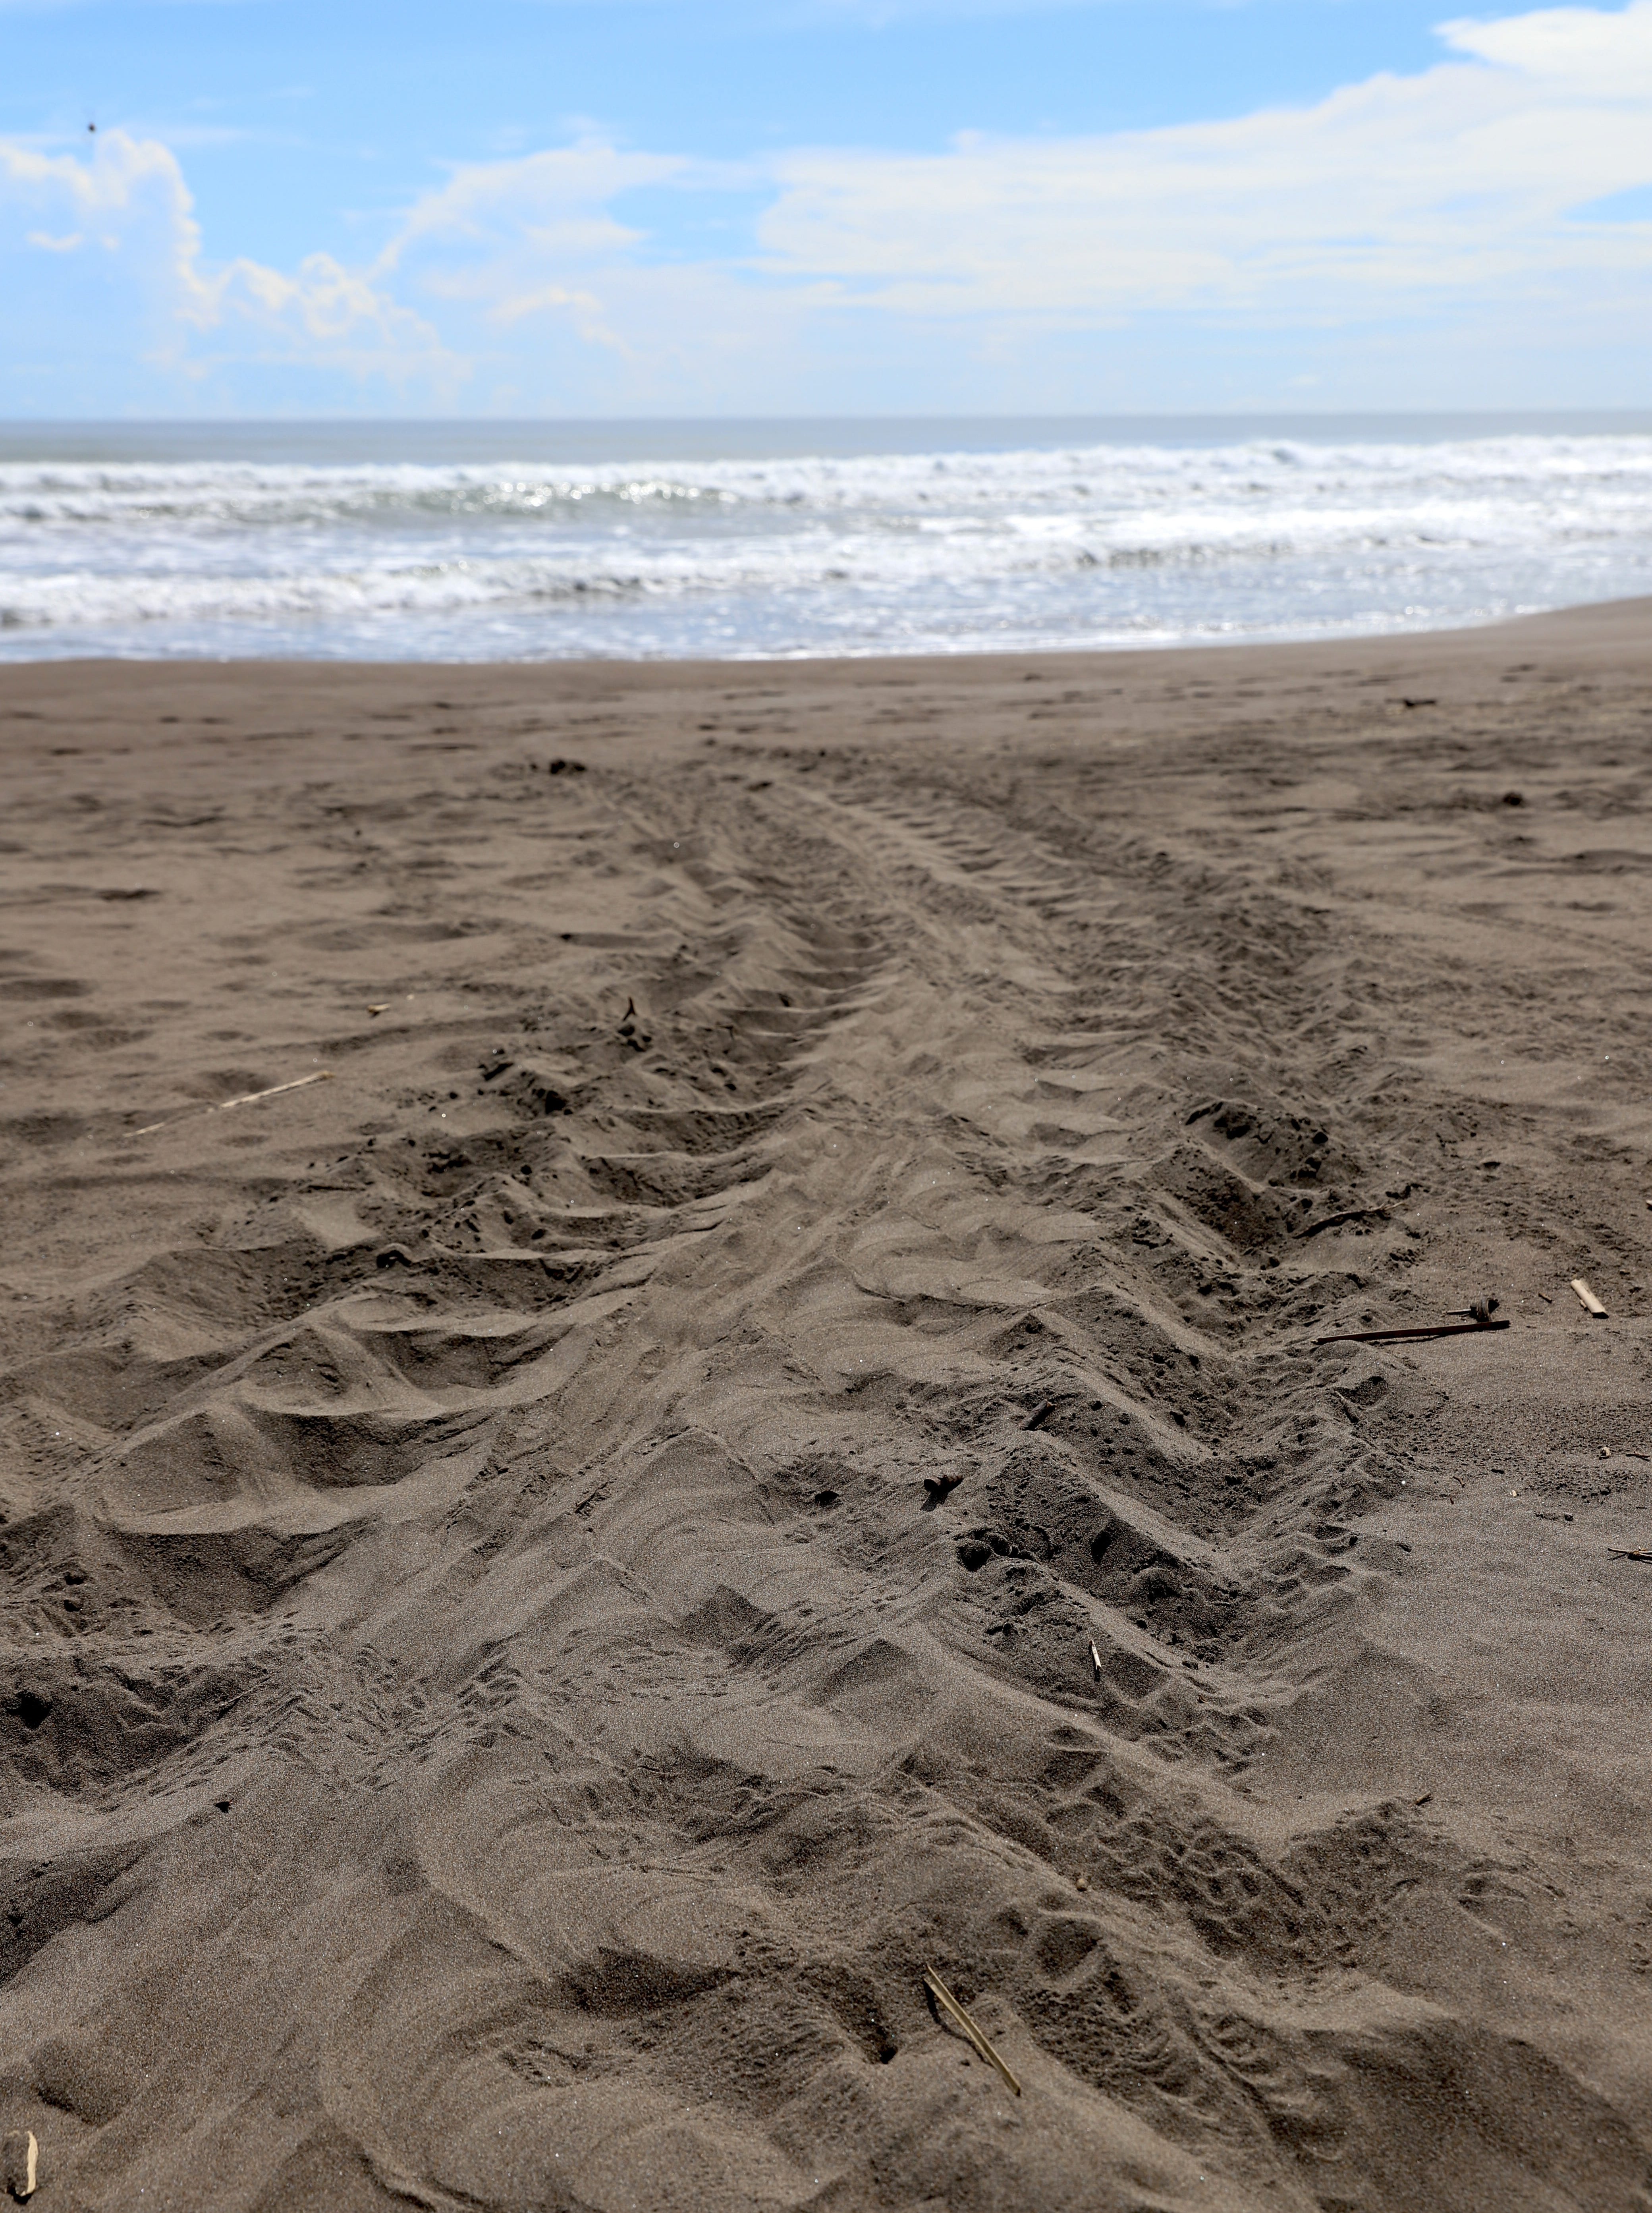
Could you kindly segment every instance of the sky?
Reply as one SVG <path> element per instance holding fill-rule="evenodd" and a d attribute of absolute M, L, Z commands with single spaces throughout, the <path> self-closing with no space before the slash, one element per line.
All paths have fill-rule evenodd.
<path fill-rule="evenodd" d="M 1643 407 L 1652 404 L 1652 2 L 1456 15 L 1406 0 L 476 0 L 464 5 L 271 0 L 0 0 L 0 418 L 797 416 Z"/>

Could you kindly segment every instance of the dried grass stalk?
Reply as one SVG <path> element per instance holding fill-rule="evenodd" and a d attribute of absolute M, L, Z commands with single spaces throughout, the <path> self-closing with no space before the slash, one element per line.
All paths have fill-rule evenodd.
<path fill-rule="evenodd" d="M 953 1995 L 933 1968 L 926 1966 L 923 1978 L 936 2001 L 982 2059 L 996 2069 L 1016 2097 L 1022 2094 L 1021 2083 L 965 2007 Z"/>

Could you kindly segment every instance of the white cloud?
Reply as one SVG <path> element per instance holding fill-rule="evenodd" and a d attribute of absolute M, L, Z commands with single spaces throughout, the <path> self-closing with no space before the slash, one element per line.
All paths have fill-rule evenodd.
<path fill-rule="evenodd" d="M 547 313 L 565 316 L 585 343 L 624 351 L 627 347 L 606 319 L 602 299 L 588 281 L 570 284 L 569 278 L 594 272 L 599 280 L 631 269 L 647 241 L 642 231 L 615 218 L 609 204 L 625 193 L 651 186 L 689 192 L 751 173 L 677 156 L 625 152 L 594 138 L 571 147 L 455 168 L 443 185 L 416 201 L 375 265 L 376 277 L 403 271 L 425 297 L 471 306 L 500 328 Z"/>
<path fill-rule="evenodd" d="M 848 297 L 909 313 L 1117 315 L 1175 307 L 1232 312 L 1391 314 L 1398 301 L 1472 296 L 1569 277 L 1620 278 L 1648 272 L 1648 239 L 1638 225 L 1589 228 L 1568 219 L 1570 210 L 1652 177 L 1652 0 L 1638 0 L 1618 15 L 1574 9 L 1445 29 L 1458 59 L 1410 78 L 1382 75 L 1306 109 L 1265 112 L 1234 120 L 1054 142 L 969 138 L 940 155 L 796 153 L 776 165 L 783 191 L 760 228 L 772 271 L 838 280 Z"/>
<path fill-rule="evenodd" d="M 188 191 L 176 158 L 167 147 L 155 141 L 139 142 L 117 131 L 101 139 L 88 157 L 52 154 L 12 142 L 0 141 L 0 218 L 21 216 L 69 223 L 75 235 L 111 253 L 140 240 L 146 256 L 155 254 L 174 285 L 192 267 L 199 252 L 199 236 Z M 34 234 L 40 243 L 52 234 Z"/>
<path fill-rule="evenodd" d="M 220 345 L 234 353 L 252 347 L 258 357 L 337 369 L 357 379 L 379 378 L 399 388 L 417 382 L 449 392 L 463 381 L 464 366 L 424 319 L 392 299 L 361 273 L 348 270 L 328 254 L 308 256 L 291 276 L 241 258 L 197 282 L 196 295 L 185 316 L 199 332 L 217 333 Z"/>
<path fill-rule="evenodd" d="M 612 204 L 626 194 L 651 188 L 686 195 L 712 187 L 766 182 L 763 172 L 749 166 L 619 149 L 594 136 L 562 149 L 456 166 L 443 183 L 414 202 L 373 266 L 375 282 L 396 279 L 432 313 L 472 316 L 472 349 L 485 352 L 521 326 L 538 352 L 541 384 L 556 404 L 565 401 L 582 373 L 560 339 L 610 357 L 599 377 L 608 381 L 615 357 L 631 364 L 646 403 L 658 402 L 665 363 L 692 382 L 687 353 L 717 356 L 724 351 L 712 334 L 721 317 L 748 329 L 768 320 L 750 278 L 714 265 L 687 272 L 651 266 L 645 231 L 615 216 Z M 692 335 L 687 346 L 662 339 L 668 301 L 673 327 Z"/>
<path fill-rule="evenodd" d="M 311 255 L 290 274 L 242 257 L 216 265 L 206 260 L 192 196 L 174 152 L 162 143 L 115 130 L 101 135 L 88 155 L 57 154 L 0 141 L 0 246 L 9 232 L 25 250 L 74 258 L 82 284 L 119 281 L 142 296 L 145 313 L 137 341 L 149 359 L 194 376 L 226 357 L 295 364 L 454 390 L 463 369 L 430 326 L 362 273 L 349 271 L 326 254 Z"/>
<path fill-rule="evenodd" d="M 728 358 L 741 331 L 760 349 L 822 317 L 972 322 L 991 344 L 1017 326 L 1113 329 L 1145 314 L 1190 313 L 1229 325 L 1373 323 L 1590 291 L 1594 327 L 1647 324 L 1648 227 L 1578 221 L 1573 211 L 1652 176 L 1652 0 L 1616 12 L 1568 8 L 1442 27 L 1448 58 L 1412 76 L 1382 74 L 1308 107 L 1264 112 L 1232 120 L 1069 139 L 966 137 L 939 155 L 808 149 L 724 168 L 589 141 L 553 152 L 464 166 L 411 208 L 375 274 L 400 273 L 426 304 L 471 309 L 497 333 L 555 316 L 586 344 L 660 363 Z M 667 271 L 638 229 L 613 211 L 641 186 L 680 196 L 715 185 L 761 186 L 771 195 L 749 250 Z"/>
<path fill-rule="evenodd" d="M 570 318 L 578 334 L 588 343 L 609 346 L 620 352 L 626 351 L 625 344 L 604 321 L 601 303 L 593 293 L 552 284 L 504 298 L 490 308 L 491 320 L 505 328 L 540 314 L 565 314 Z"/>
<path fill-rule="evenodd" d="M 1441 24 L 1438 34 L 1454 50 L 1527 74 L 1554 86 L 1573 84 L 1595 94 L 1609 85 L 1620 97 L 1643 98 L 1652 91 L 1652 19 L 1645 0 L 1632 0 L 1632 4 L 1618 12 L 1577 7 L 1543 9 L 1491 21 L 1458 20 Z"/>
<path fill-rule="evenodd" d="M 52 270 L 61 296 L 123 281 L 142 302 L 140 351 L 184 379 L 240 363 L 278 364 L 448 402 L 462 388 L 512 388 L 530 405 L 601 412 L 971 403 L 959 376 L 973 362 L 994 404 L 1070 404 L 1045 374 L 1052 332 L 1094 340 L 1091 360 L 1161 328 L 1179 369 L 1203 347 L 1277 332 L 1344 340 L 1386 364 L 1380 394 L 1403 405 L 1405 333 L 1428 331 L 1462 404 L 1475 403 L 1474 354 L 1497 371 L 1522 345 L 1630 360 L 1652 339 L 1652 222 L 1591 220 L 1588 205 L 1652 181 L 1652 0 L 1616 9 L 1561 8 L 1442 25 L 1439 64 L 1411 76 L 1381 74 L 1313 105 L 1214 122 L 1069 139 L 968 137 L 935 155 L 807 148 L 724 165 L 586 139 L 557 149 L 459 166 L 408 207 L 381 253 L 358 266 L 315 253 L 289 271 L 208 257 L 177 154 L 161 140 L 112 131 L 75 154 L 0 143 L 0 246 Z M 694 195 L 740 193 L 734 243 L 714 252 L 692 244 Z M 1310 374 L 1297 354 L 1282 381 Z"/>
<path fill-rule="evenodd" d="M 680 181 L 697 167 L 684 157 L 625 153 L 599 141 L 527 155 L 454 167 L 444 185 L 417 199 L 379 260 L 380 270 L 391 270 L 420 246 L 513 250 L 526 241 L 540 252 L 565 252 L 581 259 L 635 244 L 636 235 L 599 212 L 620 193 L 640 186 Z"/>

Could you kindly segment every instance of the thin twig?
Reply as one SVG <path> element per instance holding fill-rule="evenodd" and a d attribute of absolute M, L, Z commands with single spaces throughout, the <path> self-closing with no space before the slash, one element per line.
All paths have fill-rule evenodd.
<path fill-rule="evenodd" d="M 331 1078 L 332 1070 L 320 1070 L 301 1078 L 197 1109 L 186 1109 L 178 1114 L 139 1128 L 127 1134 L 133 1136 L 147 1134 L 169 1127 L 197 1113 L 208 1114 L 227 1111 L 313 1084 Z"/>
<path fill-rule="evenodd" d="M 1389 1210 L 1384 1207 L 1353 1208 L 1313 1222 L 1295 1233 L 1300 1240 L 1307 1240 L 1323 1233 L 1355 1222 L 1371 1220 L 1385 1222 L 1391 1219 Z"/>
<path fill-rule="evenodd" d="M 924 1971 L 924 1979 L 936 1998 L 981 2058 L 997 2070 L 1016 2096 L 1022 2094 L 1021 2083 L 963 2005 L 952 1994 L 933 1968 L 926 1966 Z"/>

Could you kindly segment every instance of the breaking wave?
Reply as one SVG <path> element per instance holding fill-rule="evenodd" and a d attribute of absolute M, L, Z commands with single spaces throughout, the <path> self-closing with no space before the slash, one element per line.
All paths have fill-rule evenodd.
<path fill-rule="evenodd" d="M 1381 631 L 1487 619 L 1536 607 L 1652 590 L 1652 436 L 1606 435 L 1332 443 L 1305 438 L 1198 445 L 1127 443 L 562 466 L 503 459 L 483 463 L 133 460 L 0 462 L 0 658 L 91 653 L 472 658 L 674 654 L 747 655 L 1081 646 Z"/>

